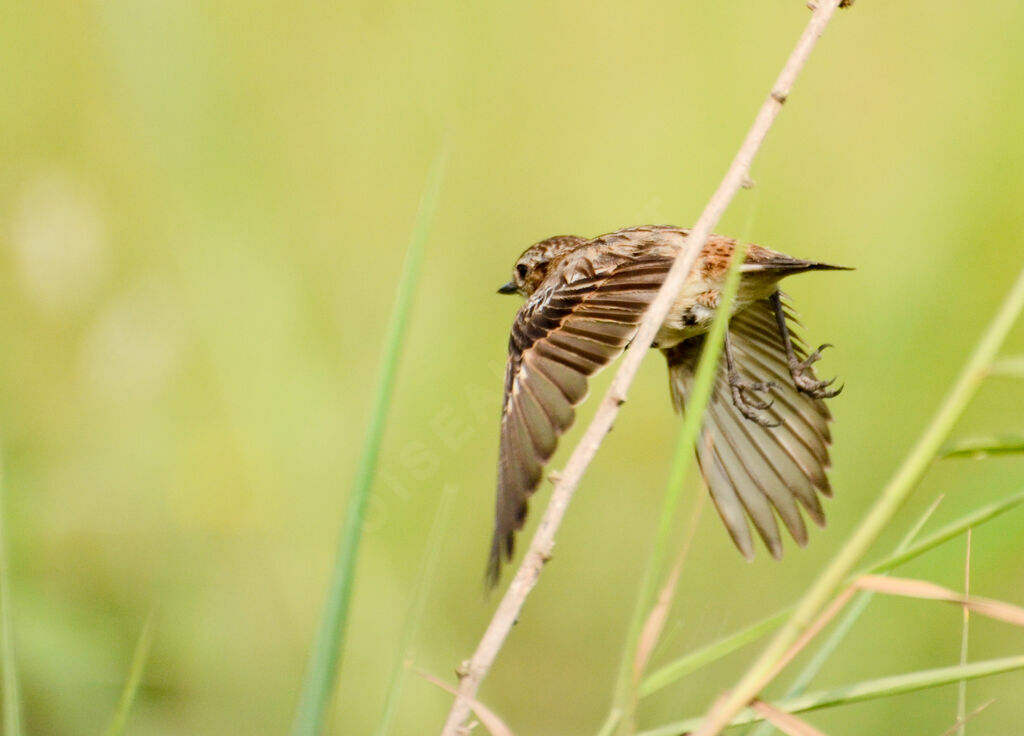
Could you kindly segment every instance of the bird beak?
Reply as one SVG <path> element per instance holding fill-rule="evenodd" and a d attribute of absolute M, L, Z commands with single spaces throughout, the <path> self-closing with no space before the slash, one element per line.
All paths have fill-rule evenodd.
<path fill-rule="evenodd" d="M 502 294 L 515 294 L 518 290 L 517 285 L 511 281 L 501 286 L 497 291 L 497 293 Z"/>

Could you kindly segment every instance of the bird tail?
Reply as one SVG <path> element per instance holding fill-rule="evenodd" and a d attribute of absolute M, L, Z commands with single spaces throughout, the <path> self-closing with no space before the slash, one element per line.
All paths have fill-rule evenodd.
<path fill-rule="evenodd" d="M 755 261 L 748 259 L 740 268 L 741 273 L 781 272 L 787 275 L 804 272 L 817 271 L 856 270 L 851 267 L 820 262 L 811 261 L 789 257 L 782 254 L 765 258 L 759 258 Z"/>

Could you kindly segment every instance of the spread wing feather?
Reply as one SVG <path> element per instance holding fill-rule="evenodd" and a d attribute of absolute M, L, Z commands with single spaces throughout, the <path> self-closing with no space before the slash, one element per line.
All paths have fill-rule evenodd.
<path fill-rule="evenodd" d="M 774 403 L 765 413 L 778 427 L 763 427 L 742 417 L 733 405 L 724 362 L 719 368 L 697 449 L 698 461 L 713 500 L 735 544 L 749 560 L 754 552 L 748 519 L 775 558 L 782 556 L 782 544 L 778 518 L 801 547 L 807 542 L 807 529 L 800 508 L 817 524 L 824 525 L 824 514 L 818 494 L 831 496 L 831 490 L 827 479 L 830 414 L 823 400 L 812 398 L 794 389 L 785 353 L 770 301 L 761 300 L 731 318 L 729 332 L 737 368 L 746 380 L 757 382 L 773 381 L 778 386 L 770 396 Z M 693 375 L 704 338 L 698 336 L 665 351 L 669 364 L 670 386 L 677 408 L 681 410 L 692 385 Z M 794 338 L 794 347 L 800 360 L 807 354 L 802 342 Z M 787 309 L 787 321 L 791 326 L 797 324 L 795 317 Z"/>
<path fill-rule="evenodd" d="M 523 526 L 527 511 L 527 501 L 540 484 L 543 468 L 557 447 L 557 437 L 572 425 L 575 407 L 587 396 L 588 378 L 612 361 L 625 349 L 672 263 L 668 258 L 635 259 L 600 272 L 582 258 L 576 271 L 562 274 L 554 283 L 539 288 L 517 313 L 510 337 L 501 428 L 495 524 L 487 575 L 492 583 L 497 579 L 502 559 L 512 557 L 515 532 Z"/>

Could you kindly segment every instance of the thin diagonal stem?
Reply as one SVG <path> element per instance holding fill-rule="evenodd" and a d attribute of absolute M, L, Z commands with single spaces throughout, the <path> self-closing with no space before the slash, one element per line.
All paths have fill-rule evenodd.
<path fill-rule="evenodd" d="M 578 483 L 612 425 L 620 407 L 647 351 L 641 347 L 650 345 L 715 225 L 749 176 L 750 166 L 816 43 L 842 0 L 822 0 L 813 14 L 719 186 L 695 224 L 631 343 L 640 348 L 627 352 L 594 418 L 574 450 L 552 493 L 551 499 L 526 555 L 472 657 L 460 670 L 459 694 L 453 705 L 443 730 L 444 736 L 455 736 L 470 712 L 469 704 L 490 668 L 553 550 L 555 534 Z"/>

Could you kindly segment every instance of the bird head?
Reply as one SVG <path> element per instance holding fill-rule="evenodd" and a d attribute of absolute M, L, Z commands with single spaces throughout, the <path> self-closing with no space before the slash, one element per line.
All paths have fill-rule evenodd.
<path fill-rule="evenodd" d="M 497 293 L 506 294 L 517 293 L 528 298 L 544 279 L 552 266 L 570 253 L 585 245 L 588 241 L 580 236 L 564 235 L 549 238 L 530 246 L 517 260 L 513 269 L 513 279 L 499 288 Z"/>

